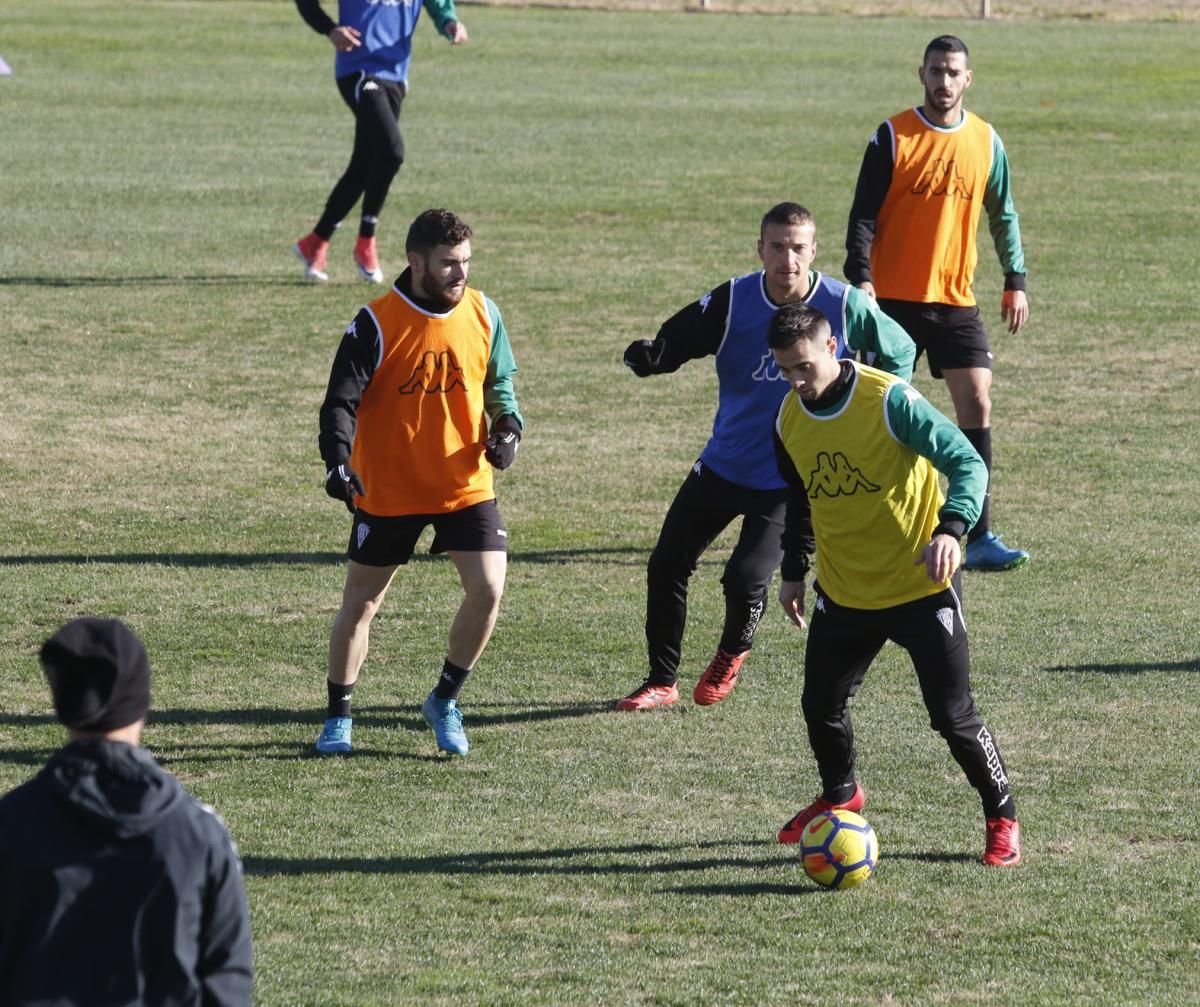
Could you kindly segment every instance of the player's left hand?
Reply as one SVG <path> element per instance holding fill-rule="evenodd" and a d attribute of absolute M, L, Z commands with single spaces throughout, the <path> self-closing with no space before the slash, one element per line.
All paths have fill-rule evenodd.
<path fill-rule="evenodd" d="M 460 21 L 453 19 L 447 22 L 443 30 L 445 35 L 453 45 L 465 44 L 470 40 L 466 26 Z"/>
<path fill-rule="evenodd" d="M 946 583 L 958 568 L 961 560 L 961 548 L 958 540 L 949 534 L 937 534 L 926 546 L 920 555 L 914 561 L 914 565 L 925 564 L 928 578 L 935 583 Z"/>
<path fill-rule="evenodd" d="M 513 462 L 519 446 L 520 438 L 520 428 L 517 422 L 511 415 L 506 414 L 495 420 L 491 434 L 485 439 L 484 450 L 485 458 L 498 470 L 506 469 Z"/>
<path fill-rule="evenodd" d="M 351 514 L 355 513 L 356 506 L 355 502 L 356 496 L 365 496 L 365 488 L 360 477 L 347 461 L 331 469 L 327 473 L 325 489 L 329 496 L 343 502 Z"/>
<path fill-rule="evenodd" d="M 1021 329 L 1028 319 L 1029 315 L 1029 309 L 1027 297 L 1025 291 L 1017 290 L 1007 290 L 1002 293 L 1001 312 L 1002 320 L 1007 322 L 1009 334 L 1015 334 Z"/>
<path fill-rule="evenodd" d="M 789 620 L 801 630 L 806 629 L 806 622 L 804 618 L 805 590 L 805 582 L 801 581 L 781 581 L 778 598 Z"/>

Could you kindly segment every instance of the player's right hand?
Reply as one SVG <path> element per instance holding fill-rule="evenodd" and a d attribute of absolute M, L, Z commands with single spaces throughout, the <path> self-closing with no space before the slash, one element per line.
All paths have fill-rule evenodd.
<path fill-rule="evenodd" d="M 624 362 L 638 377 L 645 377 L 656 373 L 663 349 L 662 344 L 652 340 L 643 339 L 632 342 L 626 349 L 624 353 Z"/>
<path fill-rule="evenodd" d="M 779 591 L 779 601 L 790 621 L 801 630 L 807 629 L 804 617 L 805 591 L 805 581 L 799 581 L 781 581 Z"/>
<path fill-rule="evenodd" d="M 339 52 L 349 52 L 361 46 L 361 33 L 356 27 L 338 25 L 328 33 L 329 40 Z"/>
<path fill-rule="evenodd" d="M 331 497 L 344 503 L 351 514 L 355 513 L 355 496 L 365 496 L 365 488 L 359 476 L 347 462 L 328 470 L 325 487 L 326 493 Z"/>

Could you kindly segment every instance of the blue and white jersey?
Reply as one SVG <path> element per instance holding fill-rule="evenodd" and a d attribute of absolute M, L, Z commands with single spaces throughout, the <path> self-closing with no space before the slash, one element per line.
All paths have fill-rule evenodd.
<path fill-rule="evenodd" d="M 711 436 L 699 460 L 722 478 L 744 487 L 761 490 L 784 489 L 786 485 L 778 471 L 772 439 L 775 417 L 790 387 L 780 373 L 766 340 L 770 321 L 779 307 L 767 295 L 762 270 L 733 279 L 725 334 L 715 356 L 718 380 L 718 405 Z M 803 302 L 822 311 L 828 319 L 837 343 L 839 357 L 853 357 L 845 338 L 845 310 L 849 287 L 845 284 L 813 270 L 814 283 Z"/>
<path fill-rule="evenodd" d="M 335 78 L 359 72 L 385 80 L 406 83 L 411 51 L 411 42 L 422 8 L 422 0 L 339 0 L 339 24 L 360 30 L 362 44 L 349 52 L 336 52 Z"/>

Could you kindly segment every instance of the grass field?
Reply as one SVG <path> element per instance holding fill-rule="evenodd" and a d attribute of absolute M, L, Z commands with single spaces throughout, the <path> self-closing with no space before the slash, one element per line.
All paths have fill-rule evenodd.
<path fill-rule="evenodd" d="M 439 667 L 458 590 L 449 562 L 419 557 L 396 580 L 358 690 L 354 757 L 330 761 L 309 757 L 324 703 L 324 649 L 341 586 L 347 515 L 322 493 L 316 414 L 340 331 L 372 291 L 352 280 L 351 220 L 334 246 L 328 287 L 304 286 L 289 246 L 310 227 L 350 145 L 351 123 L 332 85 L 327 48 L 286 3 L 9 1 L 0 31 L 0 54 L 15 70 L 0 86 L 0 790 L 26 779 L 61 741 L 35 656 L 42 639 L 71 615 L 121 616 L 147 640 L 157 676 L 147 747 L 228 820 L 245 857 L 261 1004 L 1055 1004 L 1194 1004 L 1200 984 L 1200 662 L 1197 240 L 1200 212 L 1197 26 L 1174 24 L 705 16 L 469 8 L 472 45 L 453 51 L 422 25 L 403 125 L 410 154 L 385 212 L 380 241 L 385 268 L 399 270 L 406 223 L 428 205 L 456 207 L 477 229 L 472 281 L 499 302 L 514 342 L 527 431 L 517 463 L 497 481 L 513 552 L 498 630 L 462 700 L 474 749 L 465 761 L 439 759 L 417 709 Z M 855 703 L 861 770 L 884 857 L 877 877 L 849 894 L 818 892 L 773 834 L 818 788 L 799 710 L 801 637 L 771 610 L 736 694 L 720 707 L 617 717 L 610 703 L 643 678 L 644 563 L 668 502 L 707 436 L 715 396 L 711 365 L 639 382 L 619 362 L 624 345 L 721 280 L 753 268 L 757 218 L 778 199 L 800 199 L 817 214 L 821 268 L 840 276 L 843 229 L 863 144 L 879 120 L 920 98 L 914 70 L 926 40 L 946 30 L 968 38 L 977 74 L 968 105 L 995 123 L 1009 148 L 1030 273 L 1031 325 L 1016 339 L 1000 332 L 998 267 L 985 247 L 977 286 L 997 350 L 995 526 L 1034 557 L 1018 574 L 966 577 L 976 696 L 1008 759 L 1025 830 L 1026 861 L 1011 873 L 982 870 L 980 809 L 926 718 L 904 655 L 886 649 Z M 723 539 L 694 578 L 683 683 L 689 690 L 717 642 Z M 945 392 L 920 372 L 916 383 L 944 407 Z"/>

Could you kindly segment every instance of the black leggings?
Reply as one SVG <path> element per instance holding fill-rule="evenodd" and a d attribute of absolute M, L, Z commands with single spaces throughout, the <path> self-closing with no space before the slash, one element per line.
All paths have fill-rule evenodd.
<path fill-rule="evenodd" d="M 314 230 L 322 238 L 329 241 L 335 229 L 362 197 L 360 236 L 373 238 L 377 220 L 385 201 L 392 181 L 404 160 L 405 150 L 398 122 L 404 91 L 399 83 L 375 78 L 360 72 L 337 79 L 337 84 L 343 98 L 354 114 L 356 122 L 354 144 L 349 164 L 329 195 L 324 211 Z"/>
<path fill-rule="evenodd" d="M 851 609 L 836 604 L 813 585 L 817 598 L 808 631 L 802 703 L 812 749 L 816 757 L 825 796 L 834 801 L 846 800 L 853 792 L 855 754 L 849 702 L 861 685 L 869 665 L 889 638 L 909 652 L 933 729 L 941 734 L 971 785 L 978 791 L 987 817 L 1016 817 L 1006 771 L 994 739 L 978 714 L 970 688 L 968 640 L 960 603 L 960 577 L 956 573 L 950 589 L 933 596 L 882 610 Z"/>
<path fill-rule="evenodd" d="M 733 654 L 749 650 L 764 609 L 770 580 L 782 559 L 781 537 L 786 495 L 786 490 L 754 490 L 726 481 L 698 461 L 678 492 L 666 516 L 657 545 L 649 558 L 646 627 L 651 682 L 666 684 L 676 680 L 687 613 L 688 582 L 700 557 L 715 538 L 740 515 L 743 519 L 740 535 L 721 577 L 727 607 L 719 647 Z"/>

